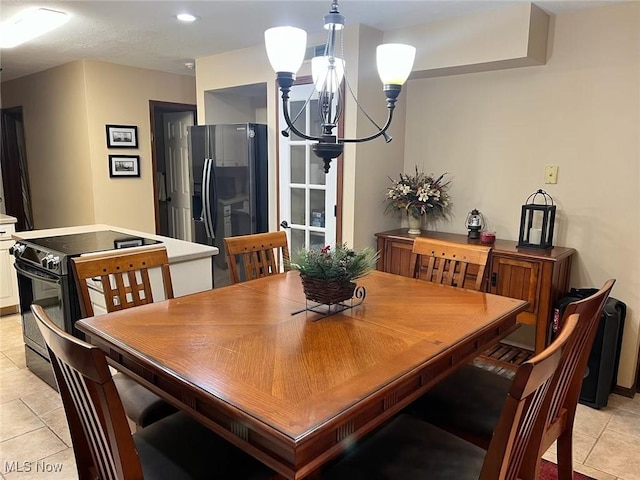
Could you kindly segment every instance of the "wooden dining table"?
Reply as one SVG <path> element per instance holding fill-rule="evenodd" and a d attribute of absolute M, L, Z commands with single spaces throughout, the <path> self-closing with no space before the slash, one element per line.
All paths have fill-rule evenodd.
<path fill-rule="evenodd" d="M 356 281 L 367 290 L 364 303 L 329 316 L 303 309 L 307 307 L 298 272 L 286 273 L 77 321 L 77 326 L 91 343 L 101 347 L 114 367 L 126 373 L 288 479 L 301 479 L 311 474 L 426 392 L 432 385 L 517 328 L 515 316 L 527 307 L 526 301 L 441 285 L 376 271 Z"/>

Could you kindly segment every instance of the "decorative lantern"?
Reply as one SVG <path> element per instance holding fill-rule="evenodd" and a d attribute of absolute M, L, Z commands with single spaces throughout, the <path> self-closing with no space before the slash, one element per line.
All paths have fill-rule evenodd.
<path fill-rule="evenodd" d="M 546 249 L 552 248 L 556 207 L 551 196 L 544 191 L 540 189 L 529 196 L 522 207 L 518 247 Z"/>
<path fill-rule="evenodd" d="M 468 215 L 466 219 L 465 226 L 469 229 L 468 238 L 473 239 L 478 239 L 480 236 L 480 230 L 484 227 L 485 223 L 484 218 L 481 212 L 474 208 Z"/>

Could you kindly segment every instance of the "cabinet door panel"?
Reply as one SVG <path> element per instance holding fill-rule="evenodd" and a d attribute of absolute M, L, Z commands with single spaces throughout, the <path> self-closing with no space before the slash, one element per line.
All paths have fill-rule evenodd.
<path fill-rule="evenodd" d="M 0 308 L 11 306 L 18 305 L 17 281 L 16 272 L 13 267 L 14 257 L 10 255 L 8 249 L 15 242 L 11 241 L 0 241 Z"/>
<path fill-rule="evenodd" d="M 413 272 L 411 272 L 411 262 L 413 243 L 397 242 L 386 242 L 386 250 L 384 253 L 384 271 L 391 273 L 409 277 L 411 277 Z"/>
<path fill-rule="evenodd" d="M 538 281 L 540 269 L 540 264 L 537 262 L 524 261 L 495 255 L 492 258 L 492 278 L 496 278 L 495 285 L 492 284 L 491 293 L 513 298 L 525 300 L 529 302 L 529 306 L 526 311 L 532 313 L 537 313 L 538 307 L 537 303 L 538 293 Z"/>

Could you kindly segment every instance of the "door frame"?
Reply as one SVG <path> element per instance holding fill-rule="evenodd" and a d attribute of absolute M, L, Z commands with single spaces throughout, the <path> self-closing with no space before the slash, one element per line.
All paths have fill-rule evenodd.
<path fill-rule="evenodd" d="M 342 211 L 343 197 L 343 154 L 333 160 L 331 168 L 336 168 L 336 210 L 335 214 L 336 220 L 335 230 L 336 244 L 342 244 L 342 221 L 343 215 Z M 280 141 L 281 133 L 278 126 L 282 101 L 279 89 L 276 81 L 275 83 L 276 87 L 275 91 L 276 99 L 275 131 L 276 135 L 276 188 L 277 224 L 279 228 L 282 219 L 281 217 L 280 194 Z M 298 85 L 313 84 L 312 75 L 298 77 L 293 85 Z M 338 136 L 342 138 L 344 135 L 344 110 L 343 114 L 339 120 L 338 125 Z M 342 87 L 342 96 L 344 99 L 344 81 Z"/>
<path fill-rule="evenodd" d="M 197 124 L 197 106 L 193 104 L 174 103 L 170 102 L 149 100 L 150 124 L 151 152 L 152 170 L 153 174 L 152 178 L 153 186 L 154 203 L 155 233 L 160 235 L 160 213 L 158 196 L 157 175 L 157 165 L 158 159 L 164 156 L 164 132 L 162 118 L 163 113 L 192 112 L 194 115 L 194 124 Z"/>

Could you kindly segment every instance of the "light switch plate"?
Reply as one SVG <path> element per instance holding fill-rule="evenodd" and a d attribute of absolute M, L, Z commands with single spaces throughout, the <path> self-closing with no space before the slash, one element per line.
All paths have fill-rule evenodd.
<path fill-rule="evenodd" d="M 545 183 L 548 184 L 557 184 L 558 169 L 558 165 L 546 165 L 545 168 Z"/>

